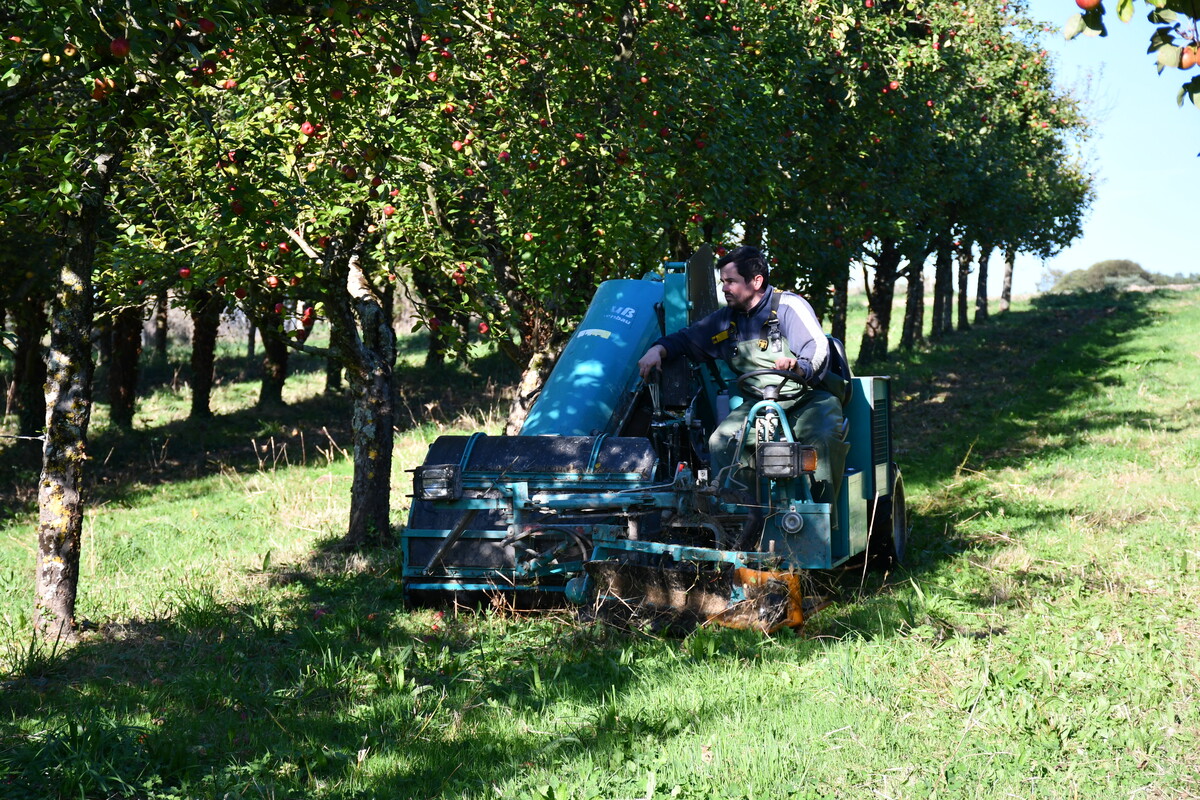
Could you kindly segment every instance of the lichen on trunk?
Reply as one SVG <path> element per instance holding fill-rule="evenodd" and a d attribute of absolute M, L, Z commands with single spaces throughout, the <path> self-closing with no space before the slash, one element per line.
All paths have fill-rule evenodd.
<path fill-rule="evenodd" d="M 91 382 L 93 370 L 90 335 L 92 324 L 92 266 L 100 208 L 85 206 L 82 218 L 77 221 L 78 241 L 66 254 L 52 311 L 50 350 L 47 359 L 46 404 L 46 428 L 38 496 L 39 508 L 34 617 L 34 628 L 46 638 L 73 638 L 75 625 L 74 616 L 78 585 L 83 512 L 84 469 L 87 457 L 87 432 L 91 410 Z"/>
<path fill-rule="evenodd" d="M 345 234 L 331 242 L 323 268 L 329 291 L 326 307 L 331 323 L 331 345 L 344 367 L 354 403 L 352 426 L 354 469 L 348 527 L 341 544 L 346 547 L 382 546 L 391 542 L 390 513 L 390 496 L 394 435 L 394 372 L 396 345 L 387 302 L 373 287 L 365 271 L 367 212 L 365 206 L 359 206 Z"/>

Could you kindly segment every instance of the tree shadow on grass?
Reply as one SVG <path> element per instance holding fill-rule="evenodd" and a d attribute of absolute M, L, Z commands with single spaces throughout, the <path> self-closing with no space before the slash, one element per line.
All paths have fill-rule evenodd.
<path fill-rule="evenodd" d="M 92 460 L 87 477 L 94 502 L 129 502 L 162 484 L 199 479 L 228 469 L 244 472 L 304 465 L 318 459 L 337 460 L 347 456 L 352 448 L 352 401 L 346 392 L 316 395 L 281 407 L 250 407 L 204 419 L 180 419 L 162 425 L 125 430 L 106 428 L 94 432 L 88 445 Z M 514 382 L 520 370 L 501 354 L 495 353 L 458 367 L 398 367 L 396 374 L 397 396 L 395 425 L 398 433 L 426 424 L 448 424 L 460 417 L 483 418 L 497 414 L 507 401 L 506 388 Z M 40 459 L 39 447 L 0 439 L 0 463 L 6 464 L 7 479 L 0 487 L 0 520 L 33 510 Z M 239 359 L 229 359 L 232 363 L 217 370 L 224 376 Z M 312 366 L 324 367 L 320 360 L 306 355 Z M 292 377 L 298 379 L 303 373 L 293 364 Z"/>
<path fill-rule="evenodd" d="M 35 779 L 56 776 L 64 794 L 87 778 L 86 767 L 121 776 L 132 785 L 156 775 L 161 788 L 201 796 L 300 796 L 319 791 L 330 797 L 485 795 L 495 786 L 584 752 L 598 764 L 619 756 L 636 741 L 682 735 L 705 721 L 729 716 L 718 701 L 621 718 L 614 710 L 622 697 L 651 690 L 673 676 L 688 676 L 698 660 L 795 663 L 821 651 L 821 636 L 885 637 L 932 620 L 937 610 L 898 603 L 894 589 L 968 553 L 984 557 L 1030 530 L 1059 523 L 1065 510 L 968 490 L 973 470 L 1010 466 L 1079 446 L 1087 433 L 1151 419 L 1151 412 L 1085 413 L 1080 403 L 1123 378 L 1127 337 L 1153 319 L 1144 297 L 1077 297 L 1038 311 L 1015 313 L 894 362 L 894 427 L 899 461 L 910 484 L 928 495 L 912 517 L 911 566 L 880 578 L 849 570 L 825 577 L 846 601 L 818 614 L 806 638 L 771 640 L 743 632 L 705 631 L 679 644 L 544 615 L 512 626 L 493 617 L 404 611 L 395 552 L 315 556 L 312 563 L 276 570 L 271 598 L 228 607 L 201 593 L 184 597 L 174 618 L 117 627 L 24 674 L 4 688 L 0 759 L 13 798 L 44 789 Z M 588 710 L 550 731 L 531 729 L 524 720 L 557 704 Z M 963 519 L 1004 513 L 1004 533 L 963 527 Z M 961 599 L 980 608 L 1014 599 L 974 588 Z M 1029 593 L 1060 578 L 1026 571 Z M 70 721 L 106 735 L 85 736 Z M 987 635 L 989 631 L 951 631 L 951 635 Z M 46 733 L 39 738 L 22 728 L 31 724 Z M 431 374 L 426 392 L 437 393 L 439 384 Z"/>
<path fill-rule="evenodd" d="M 848 572 L 835 578 L 844 598 L 858 601 L 824 613 L 821 629 L 866 635 L 885 634 L 920 621 L 892 599 L 890 589 L 939 570 L 945 562 L 970 554 L 980 559 L 1020 541 L 1023 533 L 1060 525 L 1071 509 L 1045 507 L 1015 494 L 980 493 L 970 485 L 976 474 L 1020 466 L 1051 456 L 1059 458 L 1092 441 L 1097 433 L 1126 426 L 1161 425 L 1154 409 L 1098 412 L 1087 401 L 1124 382 L 1135 363 L 1127 342 L 1133 334 L 1154 322 L 1153 298 L 1145 294 L 1105 292 L 1039 298 L 1031 310 L 1005 313 L 980 326 L 912 352 L 894 354 L 891 362 L 895 455 L 910 491 L 910 551 L 904 568 L 883 577 Z M 1004 592 L 986 586 L 961 598 L 964 603 L 981 608 L 991 607 Z M 964 520 L 1003 519 L 990 531 L 977 524 L 964 531 Z M 912 505 L 912 489 L 923 489 L 921 504 Z"/>
<path fill-rule="evenodd" d="M 680 648 L 678 644 L 601 626 L 584 626 L 554 614 L 520 622 L 469 613 L 405 613 L 394 555 L 317 556 L 310 563 L 272 570 L 263 597 L 240 605 L 223 605 L 202 590 L 185 590 L 172 618 L 107 626 L 65 654 L 46 661 L 4 685 L 0 726 L 0 782 L 9 798 L 70 797 L 146 796 L 150 789 L 193 797 L 452 797 L 489 795 L 493 787 L 583 753 L 600 761 L 617 758 L 642 739 L 681 736 L 731 711 L 711 701 L 633 713 L 622 706 L 626 695 L 648 692 L 706 659 L 795 660 L 795 650 L 771 645 L 755 633 L 712 632 L 710 647 Z M 592 709 L 544 730 L 525 721 L 553 708 Z"/>

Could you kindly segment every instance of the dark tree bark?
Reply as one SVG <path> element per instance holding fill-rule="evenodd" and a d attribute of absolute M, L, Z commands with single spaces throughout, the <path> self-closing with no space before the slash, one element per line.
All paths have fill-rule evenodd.
<path fill-rule="evenodd" d="M 848 270 L 843 270 L 840 277 L 834 281 L 833 288 L 832 308 L 830 328 L 831 335 L 845 343 L 846 339 L 848 304 L 848 285 L 849 279 Z"/>
<path fill-rule="evenodd" d="M 951 243 L 946 239 L 941 239 L 935 249 L 935 269 L 931 335 L 932 340 L 940 338 L 952 331 L 952 312 L 953 288 Z"/>
<path fill-rule="evenodd" d="M 763 241 L 765 230 L 765 219 L 760 215 L 752 215 L 745 223 L 742 242 L 743 245 L 761 248 Z"/>
<path fill-rule="evenodd" d="M 534 353 L 530 358 L 522 374 L 513 403 L 506 421 L 505 430 L 506 435 L 514 435 L 518 434 L 541 390 L 549 376 L 565 343 L 560 340 L 549 340 L 544 349 Z"/>
<path fill-rule="evenodd" d="M 331 242 L 323 269 L 330 289 L 326 312 L 334 323 L 331 343 L 343 360 L 354 403 L 352 418 L 354 463 L 349 524 L 342 544 L 348 547 L 381 546 L 391 543 L 390 496 L 395 414 L 393 367 L 396 355 L 395 335 L 383 300 L 374 289 L 363 270 L 367 218 L 366 207 L 359 207 L 346 235 Z"/>
<path fill-rule="evenodd" d="M 429 335 L 425 366 L 431 368 L 442 366 L 445 362 L 445 352 L 451 344 L 451 337 L 447 330 L 447 324 L 465 322 L 455 317 L 454 313 L 444 300 L 452 290 L 446 282 L 445 275 L 426 259 L 419 259 L 413 266 L 413 281 L 418 292 L 425 301 L 426 309 L 429 315 L 428 324 Z"/>
<path fill-rule="evenodd" d="M 969 275 L 973 252 L 973 245 L 968 241 L 964 240 L 958 256 L 958 285 L 957 308 L 957 331 L 967 331 L 970 327 L 968 319 Z"/>
<path fill-rule="evenodd" d="M 990 243 L 981 243 L 978 263 L 977 286 L 974 321 L 976 325 L 984 323 L 988 320 L 988 298 L 987 294 L 988 276 L 988 271 L 991 253 L 994 248 Z"/>
<path fill-rule="evenodd" d="M 924 339 L 924 286 L 923 271 L 924 257 L 919 261 L 910 261 L 907 271 L 907 286 L 905 315 L 900 345 L 903 350 L 912 350 L 916 344 Z"/>
<path fill-rule="evenodd" d="M 270 310 L 263 316 L 258 327 L 263 331 L 263 373 L 257 407 L 262 408 L 279 407 L 283 406 L 283 389 L 288 373 L 289 347 L 283 339 L 281 315 Z"/>
<path fill-rule="evenodd" d="M 1011 306 L 1012 280 L 1015 258 L 1015 248 L 1010 245 L 1005 250 L 1004 259 L 1004 275 L 1001 296 L 999 302 L 998 309 L 1000 313 L 1007 312 Z"/>
<path fill-rule="evenodd" d="M 247 339 L 247 360 L 254 360 L 256 352 L 257 329 L 254 321 L 247 316 L 247 323 L 249 327 Z"/>
<path fill-rule="evenodd" d="M 125 306 L 115 311 L 112 316 L 111 331 L 112 340 L 109 370 L 109 386 L 110 420 L 116 427 L 126 430 L 132 428 L 135 409 L 139 371 L 139 360 L 142 349 L 142 310 L 140 306 Z"/>
<path fill-rule="evenodd" d="M 98 230 L 105 213 L 105 200 L 114 172 L 120 164 L 126 144 L 125 129 L 117 128 L 104 151 L 92 160 L 79 185 L 86 187 L 78 215 L 63 218 L 69 245 L 61 267 L 51 315 L 51 345 L 47 363 L 46 400 L 46 426 L 39 489 L 38 547 L 35 574 L 34 628 L 45 638 L 74 638 L 84 500 L 84 471 L 87 455 L 87 432 L 92 406 L 91 388 L 93 367 L 90 337 L 93 319 L 92 274 Z"/>
<path fill-rule="evenodd" d="M 44 390 L 47 374 L 42 342 L 48 326 L 48 319 L 45 302 L 40 298 L 31 297 L 14 305 L 12 311 L 16 341 L 14 357 L 13 382 L 8 386 L 6 412 L 17 416 L 18 436 L 36 436 L 45 423 L 46 408 Z"/>
<path fill-rule="evenodd" d="M 196 291 L 192 296 L 192 311 L 193 335 L 190 362 L 192 377 L 192 384 L 190 419 L 202 419 L 211 417 L 211 396 L 215 373 L 215 351 L 223 302 L 218 296 L 206 291 Z"/>
<path fill-rule="evenodd" d="M 886 359 L 888 354 L 888 341 L 895 288 L 901 256 L 900 248 L 893 239 L 885 239 L 881 244 L 880 252 L 876 261 L 873 285 L 868 287 L 868 314 L 862 337 L 858 359 L 859 364 L 877 363 Z"/>
<path fill-rule="evenodd" d="M 155 323 L 154 336 L 154 343 L 155 359 L 160 363 L 166 363 L 167 359 L 168 339 L 168 316 L 169 304 L 167 292 L 162 290 L 157 296 L 154 308 L 154 319 Z"/>

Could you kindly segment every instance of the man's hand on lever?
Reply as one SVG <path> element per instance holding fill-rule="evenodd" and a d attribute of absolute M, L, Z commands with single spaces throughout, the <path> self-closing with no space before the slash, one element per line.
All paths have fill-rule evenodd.
<path fill-rule="evenodd" d="M 666 353 L 665 348 L 656 344 L 647 351 L 638 362 L 639 373 L 643 379 L 649 378 L 653 372 L 661 369 L 663 358 Z"/>

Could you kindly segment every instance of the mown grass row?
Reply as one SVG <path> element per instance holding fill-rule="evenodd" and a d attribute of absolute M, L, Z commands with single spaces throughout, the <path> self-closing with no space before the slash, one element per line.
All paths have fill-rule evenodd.
<path fill-rule="evenodd" d="M 327 440 L 317 449 L 310 424 L 246 418 L 227 430 L 256 434 L 240 451 L 214 440 L 210 466 L 190 451 L 131 489 L 125 484 L 89 514 L 82 613 L 100 625 L 87 641 L 65 654 L 32 647 L 16 624 L 21 600 L 8 577 L 1 596 L 10 622 L 0 735 L 0 794 L 10 797 L 186 797 L 523 797 L 527 798 L 1030 797 L 1186 796 L 1200 793 L 1197 690 L 1200 499 L 1200 296 L 1164 293 L 1046 300 L 889 365 L 896 382 L 895 431 L 912 507 L 913 557 L 906 569 L 884 576 L 849 572 L 819 577 L 832 602 L 795 638 L 705 628 L 680 640 L 583 624 L 566 614 L 411 612 L 403 607 L 394 553 L 332 556 L 319 547 L 341 529 L 349 467 Z M 31 563 L 28 520 L 13 520 L 0 534 L 0 570 L 17 575 Z M 398 485 L 439 426 L 424 424 L 399 439 Z M 478 404 L 464 409 L 472 428 L 497 424 Z M 463 372 L 454 377 L 457 396 L 489 381 Z M 164 421 L 136 435 L 159 445 Z"/>

